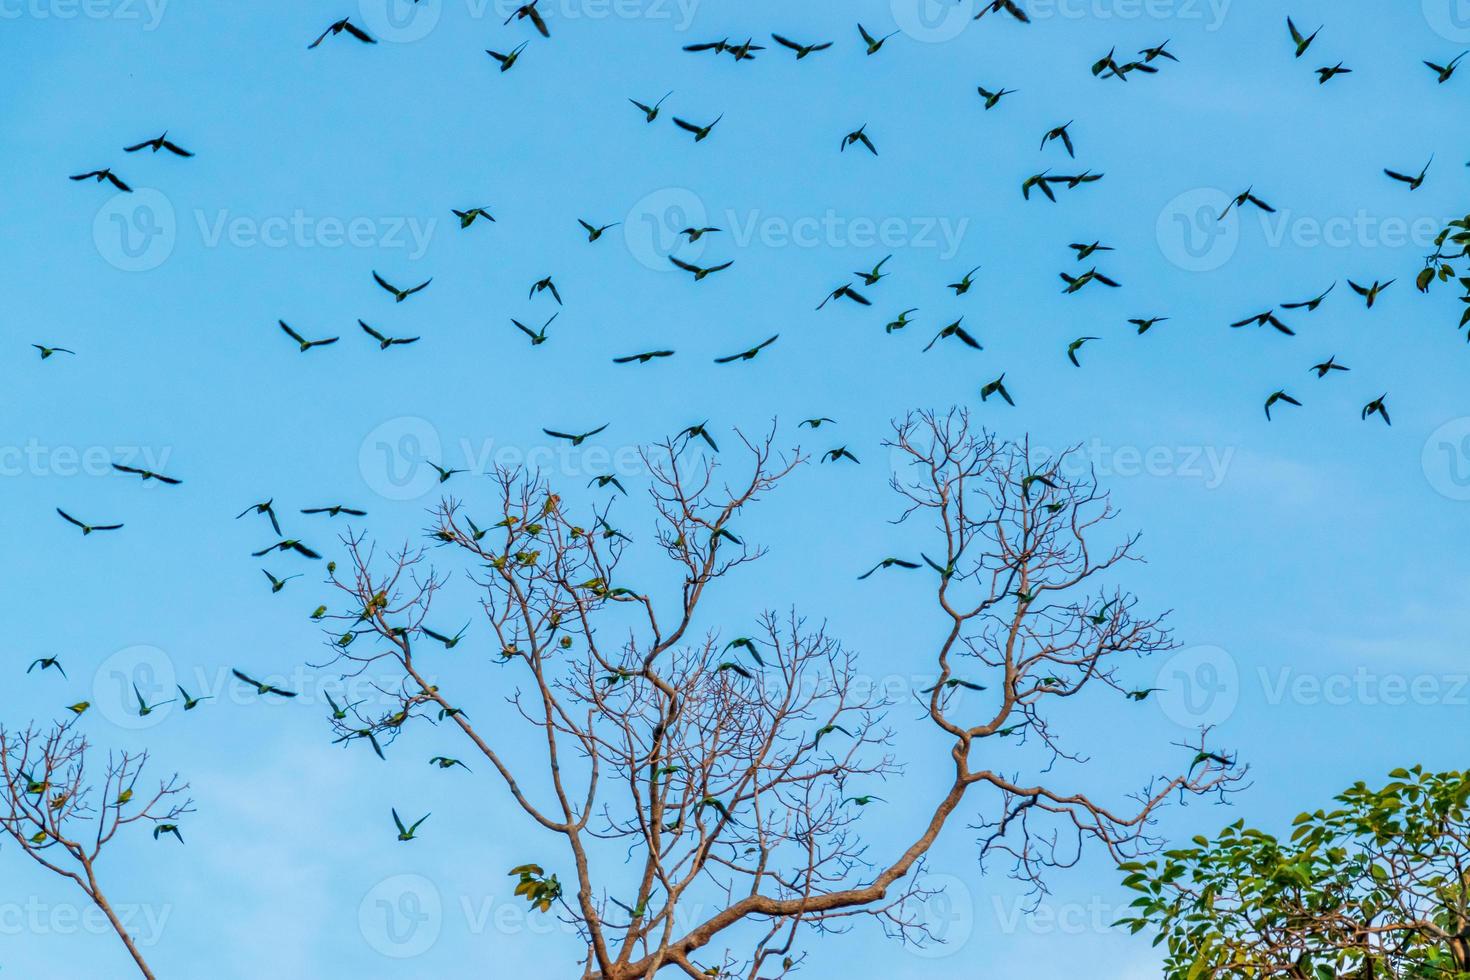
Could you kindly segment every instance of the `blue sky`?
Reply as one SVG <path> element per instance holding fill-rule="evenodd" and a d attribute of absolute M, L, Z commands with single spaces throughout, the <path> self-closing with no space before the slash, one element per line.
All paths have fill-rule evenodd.
<path fill-rule="evenodd" d="M 1445 61 L 1470 44 L 1470 12 L 1444 2 L 1292 4 L 1297 24 L 1324 30 L 1304 59 L 1293 60 L 1280 6 L 1216 0 L 1035 1 L 1032 26 L 925 0 L 819 5 L 688 0 L 547 0 L 550 41 L 483 0 L 233 8 L 136 0 L 0 0 L 8 90 L 1 134 L 6 424 L 0 443 L 9 610 L 1 721 L 44 719 L 83 696 L 97 703 L 83 726 L 99 747 L 150 747 L 156 768 L 189 778 L 199 812 L 185 820 L 185 847 L 138 838 L 103 865 L 110 898 L 130 910 L 160 976 L 422 977 L 455 969 L 569 967 L 575 942 L 526 918 L 505 874 L 536 842 L 485 774 L 439 773 L 418 760 L 466 750 L 431 729 L 406 737 L 389 764 L 329 745 L 318 638 L 306 615 L 326 594 L 310 575 L 273 596 L 259 571 L 297 572 L 299 562 L 248 557 L 272 538 L 262 518 L 231 519 L 246 505 L 273 495 L 285 512 L 338 501 L 370 511 L 364 527 L 388 543 L 416 534 L 437 494 L 423 457 L 472 470 L 451 485 L 465 500 L 488 499 L 487 467 L 530 459 L 557 475 L 579 501 L 590 474 L 631 464 L 631 448 L 707 418 L 720 432 L 831 415 L 839 428 L 799 437 L 810 451 L 846 443 L 863 465 L 807 467 L 746 526 L 773 549 L 759 571 L 730 580 L 705 626 L 738 630 L 763 609 L 797 606 L 860 651 L 874 678 L 909 684 L 939 628 L 916 580 L 875 602 L 853 575 L 914 540 L 895 527 L 882 436 L 910 408 L 967 404 L 1002 436 L 1082 447 L 1150 558 L 1128 581 L 1151 607 L 1172 609 L 1182 659 L 1138 669 L 1167 692 L 1136 711 L 1098 703 L 1068 725 L 1095 761 L 1088 784 L 1126 793 L 1203 719 L 1252 766 L 1254 786 L 1227 811 L 1199 803 L 1168 813 L 1160 828 L 1184 836 L 1243 817 L 1274 828 L 1351 782 L 1412 761 L 1447 768 L 1463 762 L 1467 664 L 1463 534 L 1470 491 L 1470 430 L 1456 302 L 1411 288 L 1435 229 L 1466 209 L 1465 77 L 1440 87 L 1420 60 Z M 1002 976 L 1043 964 L 1114 979 L 1155 975 L 1149 946 L 1106 928 L 1125 897 L 1102 860 L 1056 876 L 1039 917 L 1017 918 L 1013 884 L 977 868 L 968 812 L 934 854 L 953 904 L 932 911 L 953 940 L 940 950 L 907 950 L 868 927 L 811 943 L 813 974 Z M 75 919 L 79 897 L 7 848 L 0 852 L 0 963 L 8 977 L 123 977 L 131 968 L 114 938 Z M 875 852 L 895 843 L 939 784 L 917 735 L 902 733 L 909 769 L 893 805 L 865 817 Z M 770 33 L 838 42 L 801 62 L 770 49 L 751 62 L 681 52 L 683 43 Z M 129 683 L 164 690 L 175 679 L 219 700 L 141 729 L 121 701 Z M 1123 84 L 1087 72 L 1110 46 L 1125 54 L 1166 40 L 1182 62 Z M 506 684 L 472 645 L 442 680 L 492 715 Z M 1097 239 L 1116 247 L 1097 263 L 1123 287 L 1062 296 L 1057 272 L 1078 270 L 1066 243 Z M 734 267 L 697 285 L 662 261 L 684 222 L 726 229 L 683 255 Z M 1319 312 L 1290 316 L 1295 338 L 1227 323 L 1338 283 Z M 815 305 L 825 293 L 892 252 L 872 309 Z M 1047 167 L 1107 174 L 1051 203 L 1018 194 L 1022 179 Z M 298 704 L 258 704 L 226 683 L 234 665 L 302 688 Z M 566 299 L 547 344 L 532 349 L 509 319 L 538 325 L 559 308 L 525 289 L 550 273 Z M 920 352 L 934 331 L 962 313 L 986 350 Z M 594 455 L 549 445 L 541 427 L 587 429 L 609 421 Z M 1248 185 L 1278 212 L 1202 221 Z M 388 808 L 434 814 L 420 842 L 393 841 Z M 148 487 L 109 472 L 114 459 L 183 477 L 179 488 Z M 167 128 L 194 159 L 120 151 Z M 340 526 L 290 513 L 288 529 L 327 549 Z M 383 43 L 310 39 L 346 14 Z M 381 353 L 356 328 L 357 317 L 418 344 Z M 434 282 L 403 306 L 372 285 L 372 269 L 397 283 Z M 84 538 L 55 517 L 55 507 L 125 530 Z M 979 403 L 978 386 L 1003 371 L 1018 407 Z M 613 367 L 611 357 L 664 346 L 679 353 L 661 364 Z M 276 320 L 338 345 L 298 356 Z M 778 332 L 781 339 L 752 364 L 710 363 Z M 135 194 L 65 177 L 112 165 Z M 1398 278 L 1370 312 L 1345 284 Z M 1304 402 L 1267 423 L 1260 406 L 1279 387 Z M 1394 425 L 1359 421 L 1360 406 L 1386 391 Z M 498 220 L 461 231 L 449 209 L 484 205 Z M 895 36 L 877 57 L 863 55 L 856 22 Z M 502 75 L 484 53 L 528 41 L 519 65 Z M 1434 153 L 1428 183 L 1411 193 L 1381 169 L 1415 172 Z M 1040 134 L 1071 119 L 1076 163 Z M 666 117 L 706 122 L 725 115 L 698 146 Z M 23 673 L 41 655 L 60 655 L 71 678 Z M 1307 368 L 1332 354 L 1353 371 L 1318 382 Z M 652 126 L 629 104 L 674 92 Z M 977 289 L 958 300 L 943 287 L 978 264 Z M 837 145 L 864 122 L 880 155 Z M 1355 71 L 1320 87 L 1312 69 L 1341 61 Z M 576 220 L 623 223 L 589 245 Z M 986 113 L 975 87 L 1018 89 Z M 916 324 L 889 337 L 882 324 L 909 306 Z M 1080 335 L 1097 335 L 1074 369 L 1064 349 Z M 1127 318 L 1171 317 L 1141 338 Z M 73 348 L 42 363 L 30 343 Z"/>

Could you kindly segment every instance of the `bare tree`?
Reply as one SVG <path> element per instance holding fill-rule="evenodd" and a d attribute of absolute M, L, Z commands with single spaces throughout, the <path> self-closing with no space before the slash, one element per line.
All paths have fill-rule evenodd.
<path fill-rule="evenodd" d="M 31 859 L 50 871 L 75 882 L 105 916 L 145 978 L 155 978 L 139 948 L 103 891 L 95 869 L 104 848 L 115 840 L 119 831 L 133 824 L 151 824 L 157 834 L 194 808 L 185 795 L 189 787 L 173 775 L 151 792 L 141 793 L 139 787 L 148 753 L 108 753 L 100 786 L 88 780 L 87 759 L 91 747 L 85 736 L 75 730 L 80 714 L 43 728 L 33 724 L 18 732 L 0 727 L 0 827 Z"/>
<path fill-rule="evenodd" d="M 1006 856 L 1015 874 L 1040 889 L 1046 868 L 1071 864 L 1090 840 L 1121 861 L 1152 849 L 1151 816 L 1173 796 L 1227 792 L 1243 775 L 1231 758 L 1198 745 L 1181 773 L 1154 777 L 1122 809 L 1057 785 L 1056 763 L 1084 761 L 1062 745 L 1051 714 L 1086 688 L 1110 688 L 1129 704 L 1119 663 L 1171 648 L 1160 618 L 1139 613 L 1135 597 L 1101 582 L 1132 557 L 1135 537 L 1100 549 L 1093 539 L 1115 514 L 1089 474 L 1069 475 L 1069 456 L 1034 460 L 1027 446 L 999 442 L 957 412 L 913 415 L 896 425 L 889 449 L 902 464 L 892 486 L 905 505 L 898 520 L 929 536 L 918 572 L 933 579 L 939 640 L 928 656 L 934 683 L 916 696 L 924 719 L 949 748 L 925 764 L 947 784 L 897 853 L 874 857 L 857 831 L 877 781 L 897 773 L 883 699 L 866 692 L 854 653 L 795 613 L 764 612 L 749 637 L 694 626 L 711 585 L 765 555 L 742 531 L 751 508 L 805 460 L 799 450 L 780 456 L 771 436 L 744 442 L 749 472 L 727 485 L 714 455 L 687 433 L 644 452 L 658 548 L 672 569 L 672 598 L 658 599 L 621 571 L 634 546 L 601 508 L 579 524 L 541 475 L 506 469 L 495 474 L 494 522 L 481 527 L 451 498 L 438 505 L 427 538 L 463 559 L 502 664 L 521 678 L 508 702 L 541 746 L 531 782 L 521 772 L 528 746 L 501 719 L 474 718 L 436 678 L 435 650 L 457 641 L 428 620 L 450 574 L 433 567 L 426 547 L 408 547 L 381 560 L 362 535 L 346 538 L 350 574 L 333 578 L 348 604 L 330 631 L 334 662 L 350 673 L 390 677 L 383 712 L 356 710 L 336 721 L 339 740 L 365 739 L 381 753 L 414 720 L 453 723 L 496 774 L 527 819 L 562 840 L 571 868 L 566 886 L 536 863 L 517 868 L 518 892 L 542 910 L 555 906 L 585 942 L 584 980 L 631 980 L 669 971 L 688 976 L 782 977 L 801 963 L 800 928 L 837 932 L 862 915 L 907 941 L 928 939 L 915 904 L 926 897 L 919 874 L 926 854 L 968 796 L 987 793 L 981 860 Z M 1032 778 L 1001 772 L 998 757 L 1041 757 Z M 639 575 L 657 576 L 639 555 Z"/>

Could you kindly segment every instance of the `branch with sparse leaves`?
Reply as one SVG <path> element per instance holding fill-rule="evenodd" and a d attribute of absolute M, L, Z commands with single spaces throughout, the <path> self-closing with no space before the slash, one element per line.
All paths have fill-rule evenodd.
<path fill-rule="evenodd" d="M 650 589 L 624 572 L 635 538 L 614 524 L 610 502 L 578 518 L 541 474 L 505 469 L 494 474 L 493 510 L 478 523 L 463 502 L 446 498 L 434 511 L 424 544 L 381 556 L 363 535 L 345 538 L 348 560 L 336 583 L 344 608 L 327 619 L 332 660 L 349 674 L 372 672 L 381 700 L 333 712 L 337 740 L 367 743 L 382 756 L 409 723 L 451 724 L 495 774 L 526 819 L 562 840 L 570 867 L 548 874 L 546 858 L 515 869 L 528 902 L 561 915 L 582 937 L 584 980 L 629 980 L 657 975 L 781 977 L 802 966 L 801 931 L 840 932 L 866 917 L 907 942 L 932 940 L 918 909 L 928 895 L 921 874 L 926 855 L 971 791 L 991 793 L 981 859 L 1010 855 L 1014 872 L 1041 890 L 1044 869 L 1071 864 L 1082 845 L 1096 843 L 1122 861 L 1158 844 L 1147 832 L 1154 813 L 1176 795 L 1228 794 L 1243 776 L 1232 758 L 1198 744 L 1187 771 L 1157 775 L 1123 807 L 1060 787 L 1056 768 L 1086 761 L 1063 743 L 1052 714 L 1084 689 L 1113 690 L 1122 711 L 1150 695 L 1128 684 L 1123 663 L 1172 647 L 1161 617 L 1141 613 L 1137 598 L 1102 583 L 1132 560 L 1136 537 L 1106 546 L 1092 541 L 1115 514 L 1093 480 L 1066 475 L 1067 457 L 1044 459 L 973 429 L 965 412 L 914 415 L 898 424 L 889 449 L 905 464 L 893 487 L 905 505 L 899 519 L 929 540 L 922 557 L 884 565 L 932 577 L 939 632 L 930 659 L 935 681 L 918 697 L 923 714 L 950 746 L 937 760 L 945 788 L 899 852 L 876 857 L 859 832 L 882 783 L 903 771 L 890 752 L 889 701 L 866 690 L 857 655 L 795 612 L 756 611 L 737 635 L 696 624 L 710 588 L 765 556 L 750 529 L 754 506 L 805 461 L 799 450 L 779 455 L 773 437 L 741 438 L 748 461 L 736 477 L 689 432 L 646 450 L 647 499 L 656 529 L 638 554 L 639 574 L 661 585 Z M 475 589 L 492 659 L 512 677 L 505 710 L 535 733 L 537 761 L 501 718 L 475 719 L 436 677 L 464 634 L 432 628 L 446 620 L 434 607 L 453 574 L 430 561 L 431 551 L 452 554 Z M 1024 757 L 1036 757 L 1035 772 L 1021 776 Z"/>
<path fill-rule="evenodd" d="M 187 787 L 176 775 L 160 782 L 154 790 L 139 787 L 148 758 L 147 752 L 108 752 L 100 785 L 90 780 L 87 767 L 91 744 L 77 729 L 78 716 L 43 727 L 33 724 L 20 731 L 0 727 L 0 831 L 11 838 L 28 857 L 51 872 L 73 881 L 104 914 L 145 978 L 155 976 L 103 892 L 95 870 L 103 849 L 132 824 L 152 826 L 154 838 L 165 832 L 178 833 L 176 820 L 193 810 Z"/>

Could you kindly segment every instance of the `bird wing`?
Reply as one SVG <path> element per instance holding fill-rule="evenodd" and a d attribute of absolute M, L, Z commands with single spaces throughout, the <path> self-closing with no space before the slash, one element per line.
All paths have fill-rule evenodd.
<path fill-rule="evenodd" d="M 343 29 L 352 36 L 364 43 L 375 44 L 376 41 L 349 21 L 343 21 Z"/>

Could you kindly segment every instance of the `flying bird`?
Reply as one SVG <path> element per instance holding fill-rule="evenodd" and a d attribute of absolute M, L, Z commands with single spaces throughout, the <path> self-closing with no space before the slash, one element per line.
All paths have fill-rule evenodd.
<path fill-rule="evenodd" d="M 1026 12 L 1012 0 L 987 0 L 974 16 L 973 20 L 979 20 L 988 13 L 1006 12 L 1014 19 L 1022 23 L 1029 24 L 1030 19 Z"/>
<path fill-rule="evenodd" d="M 605 231 L 622 223 L 616 222 L 599 226 L 595 226 L 582 219 L 578 218 L 578 222 L 586 231 L 588 235 L 588 241 L 593 242 L 597 241 Z"/>
<path fill-rule="evenodd" d="M 43 657 L 35 659 L 28 667 L 26 673 L 31 673 L 35 668 L 39 666 L 43 672 L 48 669 L 55 669 L 66 679 L 67 675 L 57 657 Z"/>
<path fill-rule="evenodd" d="M 552 276 L 548 275 L 532 284 L 528 293 L 528 298 L 532 298 L 537 294 L 544 291 L 549 291 L 553 299 L 560 305 L 562 305 L 562 300 L 555 284 Z"/>
<path fill-rule="evenodd" d="M 954 337 L 966 345 L 977 350 L 983 350 L 983 348 L 961 325 L 963 317 L 959 319 L 941 329 L 922 351 L 928 352 L 939 340 Z"/>
<path fill-rule="evenodd" d="M 31 346 L 39 351 L 41 360 L 45 360 L 57 353 L 65 353 L 75 355 L 74 351 L 70 349 L 58 347 L 49 347 L 38 344 L 32 344 Z"/>
<path fill-rule="evenodd" d="M 864 286 L 872 286 L 877 284 L 886 274 L 881 272 L 882 268 L 892 257 L 892 254 L 886 256 L 875 265 L 871 270 L 854 272 L 854 274 L 862 278 Z"/>
<path fill-rule="evenodd" d="M 1271 418 L 1271 410 L 1272 406 L 1280 402 L 1295 406 L 1300 407 L 1301 403 L 1283 390 L 1277 390 L 1270 395 L 1267 399 L 1264 406 L 1265 414 L 1269 422 Z"/>
<path fill-rule="evenodd" d="M 680 128 L 693 134 L 695 143 L 705 140 L 710 134 L 713 129 L 722 119 L 723 112 L 710 123 L 702 126 L 689 122 L 678 117 L 674 117 L 673 121 Z"/>
<path fill-rule="evenodd" d="M 1011 89 L 1007 89 L 1003 87 L 993 91 L 989 90 L 982 86 L 977 86 L 977 90 L 984 100 L 984 110 L 988 111 L 996 106 L 1003 97 L 1009 94 L 1014 94 L 1017 90 Z"/>
<path fill-rule="evenodd" d="M 122 523 L 98 525 L 90 525 L 78 520 L 59 508 L 56 508 L 56 512 L 69 523 L 81 529 L 84 536 L 89 535 L 95 531 L 110 531 L 120 529 L 124 526 Z"/>
<path fill-rule="evenodd" d="M 1145 55 L 1145 62 L 1151 62 L 1159 58 L 1164 58 L 1176 62 L 1180 60 L 1170 52 L 1166 50 L 1169 40 L 1166 41 L 1154 47 L 1142 49 L 1137 53 Z"/>
<path fill-rule="evenodd" d="M 1343 62 L 1339 62 L 1336 66 L 1328 67 L 1323 67 L 1316 70 L 1319 76 L 1319 84 L 1324 84 L 1338 75 L 1352 73 L 1352 69 L 1343 67 Z"/>
<path fill-rule="evenodd" d="M 383 334 L 360 319 L 358 323 L 362 330 L 374 339 L 378 341 L 380 350 L 388 350 L 391 346 L 412 344 L 422 338 L 417 336 L 406 338 L 392 338 Z"/>
<path fill-rule="evenodd" d="M 1271 309 L 1242 319 L 1229 324 L 1233 328 L 1239 328 L 1251 325 L 1258 326 L 1271 326 L 1279 332 L 1289 336 L 1296 335 L 1293 330 L 1275 315 L 1275 310 Z"/>
<path fill-rule="evenodd" d="M 1405 183 L 1409 186 L 1409 191 L 1414 191 L 1423 185 L 1429 168 L 1435 156 L 1431 155 L 1430 159 L 1416 176 L 1410 176 L 1385 168 L 1384 173 L 1394 180 Z"/>
<path fill-rule="evenodd" d="M 1282 308 L 1288 310 L 1305 309 L 1309 312 L 1314 312 L 1334 289 L 1337 283 L 1335 282 L 1321 293 L 1315 297 L 1306 301 L 1287 303 L 1282 304 Z"/>
<path fill-rule="evenodd" d="M 821 458 L 822 463 L 830 461 L 834 462 L 846 459 L 856 463 L 860 462 L 857 457 L 848 450 L 846 446 L 843 446 L 826 451 Z"/>
<path fill-rule="evenodd" d="M 468 630 L 469 622 L 462 629 L 452 636 L 447 635 L 422 626 L 420 628 L 425 635 L 439 642 L 447 649 L 452 649 L 458 645 Z"/>
<path fill-rule="evenodd" d="M 607 428 L 610 423 L 604 423 L 603 425 L 589 431 L 579 434 L 571 434 L 543 428 L 543 432 L 550 437 L 562 439 L 569 441 L 573 447 L 579 446 L 587 439 L 598 434 Z"/>
<path fill-rule="evenodd" d="M 154 480 L 167 485 L 179 485 L 182 481 L 178 479 L 169 477 L 150 470 L 133 467 L 113 462 L 112 468 L 117 471 L 126 474 L 139 476 L 144 481 Z"/>
<path fill-rule="evenodd" d="M 452 213 L 459 219 L 461 229 L 469 228 L 477 219 L 483 219 L 493 223 L 497 221 L 485 207 L 474 207 L 465 210 L 451 209 Z"/>
<path fill-rule="evenodd" d="M 81 181 L 92 179 L 96 182 L 108 181 L 118 190 L 122 192 L 131 192 L 132 188 L 114 174 L 110 168 L 106 168 L 69 176 L 72 181 Z"/>
<path fill-rule="evenodd" d="M 980 393 L 982 402 L 987 401 L 993 395 L 998 395 L 1009 405 L 1013 408 L 1015 404 L 1010 394 L 1003 383 L 1005 375 L 1003 372 L 999 377 L 982 386 Z"/>
<path fill-rule="evenodd" d="M 1056 197 L 1050 186 L 1048 174 L 1050 170 L 1045 170 L 1037 174 L 1034 174 L 1024 180 L 1021 186 L 1021 191 L 1025 200 L 1029 200 L 1032 188 L 1040 190 L 1042 194 L 1052 201 L 1056 202 Z"/>
<path fill-rule="evenodd" d="M 707 430 L 708 420 L 688 427 L 677 434 L 676 438 L 686 437 L 691 441 L 696 438 L 702 439 L 713 451 L 718 452 L 719 448 Z"/>
<path fill-rule="evenodd" d="M 1063 279 L 1067 284 L 1064 288 L 1063 293 L 1068 294 L 1076 293 L 1093 282 L 1112 288 L 1120 288 L 1120 283 L 1101 273 L 1095 267 L 1079 276 L 1073 276 L 1067 273 L 1059 273 L 1059 277 Z"/>
<path fill-rule="evenodd" d="M 415 286 L 405 289 L 401 289 L 385 281 L 377 272 L 373 270 L 372 275 L 374 280 L 380 287 L 394 295 L 396 302 L 401 303 L 410 296 L 424 289 L 432 282 L 431 278 Z"/>
<path fill-rule="evenodd" d="M 1295 45 L 1295 57 L 1299 58 L 1303 56 L 1322 29 L 1320 26 L 1308 36 L 1303 36 L 1291 18 L 1287 17 L 1287 25 L 1291 39 Z"/>
<path fill-rule="evenodd" d="M 896 318 L 885 325 L 885 333 L 891 333 L 897 330 L 904 329 L 911 321 L 909 314 L 917 311 L 917 308 L 910 308 L 901 312 Z"/>
<path fill-rule="evenodd" d="M 406 827 L 397 813 L 396 809 L 392 809 L 392 816 L 398 832 L 397 839 L 400 843 L 416 839 L 416 833 L 420 825 L 429 818 L 430 814 L 426 814 L 411 825 Z"/>
<path fill-rule="evenodd" d="M 774 335 L 754 346 L 745 350 L 731 355 L 715 358 L 715 363 L 724 364 L 736 361 L 748 361 L 754 359 L 762 349 L 774 343 L 778 339 L 779 335 Z"/>
<path fill-rule="evenodd" d="M 746 42 L 736 45 L 725 44 L 722 53 L 729 53 L 738 62 L 745 60 L 754 60 L 755 56 L 752 52 L 765 50 L 764 46 L 754 44 L 753 38 L 748 38 Z"/>
<path fill-rule="evenodd" d="M 901 32 L 897 30 L 881 37 L 875 37 L 866 30 L 860 22 L 857 27 L 866 47 L 866 55 L 871 56 L 877 53 L 883 46 L 886 41 Z"/>
<path fill-rule="evenodd" d="M 1099 339 L 1093 336 L 1085 336 L 1076 339 L 1069 344 L 1066 351 L 1068 359 L 1076 366 L 1081 366 L 1076 353 L 1088 342 Z"/>
<path fill-rule="evenodd" d="M 670 261 L 675 267 L 693 274 L 695 283 L 701 281 L 713 273 L 727 269 L 733 265 L 733 260 L 727 261 L 725 263 L 709 267 L 703 267 L 681 260 L 673 256 L 669 256 Z"/>
<path fill-rule="evenodd" d="M 656 358 L 664 358 L 672 356 L 676 353 L 672 350 L 656 350 L 612 358 L 614 364 L 625 364 L 634 362 L 645 364 Z"/>
<path fill-rule="evenodd" d="M 370 44 L 377 43 L 374 39 L 356 26 L 347 17 L 333 23 L 308 45 L 308 50 L 316 48 L 329 36 L 335 36 L 345 33 L 363 43 Z"/>
<path fill-rule="evenodd" d="M 635 99 L 629 98 L 628 101 L 643 112 L 647 123 L 651 123 L 655 121 L 658 116 L 660 107 L 665 100 L 672 94 L 672 90 L 651 105 L 646 104 Z"/>
<path fill-rule="evenodd" d="M 499 63 L 499 70 L 503 73 L 510 70 L 514 66 L 523 50 L 527 47 L 529 42 L 523 42 L 508 53 L 503 53 L 488 49 L 484 49 L 487 54 Z"/>
<path fill-rule="evenodd" d="M 155 154 L 160 150 L 166 150 L 179 157 L 192 157 L 194 154 L 175 143 L 167 139 L 167 130 L 159 136 L 124 148 L 124 152 L 133 153 L 149 148 Z"/>
<path fill-rule="evenodd" d="M 859 142 L 868 149 L 874 156 L 878 155 L 875 145 L 865 132 L 866 122 L 857 129 L 847 134 L 841 141 L 840 151 L 844 151 L 847 147 Z"/>
<path fill-rule="evenodd" d="M 1235 197 L 1234 197 L 1220 213 L 1216 221 L 1223 220 L 1233 208 L 1243 208 L 1246 204 L 1250 204 L 1267 213 L 1275 213 L 1275 208 L 1268 204 L 1262 199 L 1253 194 L 1253 187 L 1249 187 Z"/>
<path fill-rule="evenodd" d="M 778 44 L 795 52 L 796 60 L 800 60 L 815 52 L 825 50 L 833 46 L 833 42 L 822 42 L 810 44 L 802 44 L 773 33 L 772 37 Z"/>
<path fill-rule="evenodd" d="M 503 26 L 510 24 L 512 20 L 523 19 L 529 19 L 539 33 L 544 37 L 550 37 L 546 23 L 537 9 L 538 0 L 531 0 L 531 2 L 521 5 L 506 19 Z"/>
<path fill-rule="evenodd" d="M 877 571 L 896 567 L 908 570 L 916 569 L 920 567 L 918 563 L 894 557 L 886 557 L 862 575 L 858 576 L 858 580 L 866 579 Z"/>
<path fill-rule="evenodd" d="M 547 327 L 559 316 L 559 312 L 553 314 L 543 325 L 539 332 L 533 330 L 515 318 L 511 318 L 511 322 L 520 330 L 530 338 L 532 346 L 537 346 L 547 341 Z"/>
<path fill-rule="evenodd" d="M 1439 84 L 1443 84 L 1450 80 L 1457 68 L 1458 64 L 1468 52 L 1463 52 L 1445 65 L 1440 65 L 1426 60 L 1422 63 L 1436 73 Z"/>
<path fill-rule="evenodd" d="M 1045 149 L 1047 144 L 1056 140 L 1060 140 L 1070 157 L 1075 157 L 1074 146 L 1069 133 L 1069 128 L 1073 121 L 1053 128 L 1045 133 L 1041 142 L 1041 149 Z"/>
<path fill-rule="evenodd" d="M 1348 367 L 1335 363 L 1335 355 L 1328 358 L 1326 361 L 1313 365 L 1309 370 L 1315 372 L 1319 379 L 1324 378 L 1330 371 L 1341 371 L 1345 372 L 1350 370 Z"/>
<path fill-rule="evenodd" d="M 308 515 L 324 514 L 330 517 L 337 517 L 344 514 L 359 517 L 366 516 L 366 511 L 341 505 L 331 505 L 320 507 L 306 508 L 301 510 L 301 514 Z"/>
<path fill-rule="evenodd" d="M 259 503 L 253 504 L 236 516 L 237 520 L 251 513 L 268 516 L 273 528 L 277 534 L 282 534 L 273 506 L 273 499 Z"/>
<path fill-rule="evenodd" d="M 298 693 L 285 690 L 270 684 L 256 680 L 246 675 L 237 669 L 232 669 L 233 676 L 244 684 L 255 688 L 258 695 L 272 694 L 285 698 L 296 698 Z"/>
<path fill-rule="evenodd" d="M 967 272 L 959 281 L 948 284 L 946 288 L 950 288 L 954 290 L 956 296 L 964 295 L 968 292 L 973 284 L 973 275 L 982 267 L 976 266 Z"/>
<path fill-rule="evenodd" d="M 303 353 L 315 347 L 325 346 L 336 343 L 340 338 L 336 336 L 318 340 L 307 340 L 283 321 L 278 320 L 279 327 L 283 332 L 298 344 L 299 352 Z"/>
<path fill-rule="evenodd" d="M 1163 315 L 1147 318 L 1133 318 L 1128 320 L 1128 323 L 1136 327 L 1138 335 L 1142 335 L 1159 323 L 1167 321 L 1171 318 Z"/>
<path fill-rule="evenodd" d="M 321 555 L 306 546 L 301 541 L 294 539 L 284 539 L 259 551 L 252 553 L 252 557 L 261 557 L 273 551 L 293 551 L 309 559 L 320 559 Z"/>
<path fill-rule="evenodd" d="M 301 577 L 301 574 L 290 575 L 280 580 L 267 570 L 262 569 L 262 573 L 267 577 L 271 584 L 271 588 L 272 594 L 281 592 L 287 582 L 296 577 Z"/>
<path fill-rule="evenodd" d="M 1385 282 L 1374 281 L 1371 286 L 1365 287 L 1349 279 L 1347 284 L 1355 293 L 1365 298 L 1367 308 L 1372 309 L 1380 293 L 1394 283 L 1397 279 L 1391 279 Z"/>
<path fill-rule="evenodd" d="M 853 288 L 851 282 L 842 285 L 831 291 L 815 309 L 820 310 L 829 302 L 845 298 L 864 306 L 871 306 L 871 301 Z"/>
<path fill-rule="evenodd" d="M 682 50 L 686 52 L 697 53 L 711 51 L 717 54 L 724 52 L 730 48 L 728 36 L 718 41 L 710 42 L 701 42 L 684 45 Z"/>
<path fill-rule="evenodd" d="M 1080 262 L 1095 253 L 1101 251 L 1111 251 L 1115 250 L 1113 247 L 1104 245 L 1099 240 L 1089 244 L 1077 243 L 1072 243 L 1067 246 L 1076 252 L 1076 260 Z"/>
<path fill-rule="evenodd" d="M 1386 406 L 1386 393 L 1367 403 L 1363 408 L 1360 417 L 1366 421 L 1370 416 L 1376 414 L 1380 416 L 1386 425 L 1392 425 Z"/>
<path fill-rule="evenodd" d="M 138 707 L 138 716 L 145 717 L 151 714 L 155 710 L 165 705 L 173 703 L 177 699 L 172 699 L 152 704 L 147 703 L 138 688 L 136 684 L 133 684 L 133 690 Z"/>

